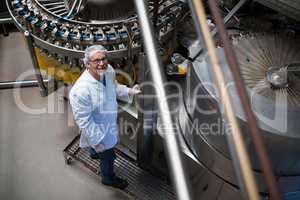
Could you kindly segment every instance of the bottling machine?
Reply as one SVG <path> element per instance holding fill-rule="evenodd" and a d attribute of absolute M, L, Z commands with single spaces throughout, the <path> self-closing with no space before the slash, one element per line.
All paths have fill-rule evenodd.
<path fill-rule="evenodd" d="M 298 71 L 300 64 L 299 38 L 300 22 L 300 3 L 296 0 L 249 0 L 218 0 L 220 10 L 238 61 L 239 66 L 260 130 L 269 157 L 273 165 L 275 178 L 284 199 L 299 199 L 300 163 L 299 157 L 300 147 L 299 123 L 298 123 L 300 99 L 300 75 Z M 218 92 L 214 84 L 216 80 L 203 40 L 197 37 L 195 25 L 189 7 L 189 1 L 179 0 L 147 0 L 149 14 L 157 44 L 156 49 L 162 61 L 162 69 L 170 84 L 166 88 L 167 94 L 172 97 L 168 101 L 176 128 L 182 159 L 190 185 L 190 192 L 198 199 L 244 199 L 242 193 L 230 148 L 230 143 L 226 137 L 231 128 L 224 116 L 224 109 Z M 16 25 L 26 36 L 39 83 L 44 96 L 49 92 L 43 81 L 44 74 L 52 76 L 55 80 L 70 86 L 74 83 L 84 68 L 82 60 L 85 48 L 94 44 L 101 44 L 107 48 L 110 63 L 117 69 L 118 81 L 128 85 L 154 81 L 150 72 L 141 35 L 142 25 L 139 21 L 133 0 L 111 1 L 91 0 L 6 0 L 9 11 Z M 143 169 L 166 177 L 173 176 L 168 170 L 171 164 L 167 165 L 165 149 L 163 148 L 164 138 L 159 127 L 161 123 L 161 118 L 153 87 L 145 86 L 142 94 L 152 96 L 147 99 L 137 99 L 133 106 L 121 106 L 119 120 L 134 125 L 123 127 L 124 123 L 120 123 L 120 135 L 121 141 L 120 154 L 128 156 Z M 259 193 L 262 199 L 269 199 L 269 192 L 263 179 L 262 170 L 249 136 L 248 124 L 225 55 L 223 46 L 212 16 L 208 14 L 207 23 L 214 38 L 215 46 L 226 81 L 227 91 L 232 98 L 235 114 L 241 128 L 248 153 L 252 164 L 251 168 L 256 180 Z"/>

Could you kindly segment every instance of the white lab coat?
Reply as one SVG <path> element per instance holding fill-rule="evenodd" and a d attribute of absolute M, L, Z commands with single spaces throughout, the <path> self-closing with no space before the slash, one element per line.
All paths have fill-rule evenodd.
<path fill-rule="evenodd" d="M 84 148 L 87 147 L 93 147 L 98 152 L 100 152 L 112 148 L 117 144 L 118 140 L 117 111 L 118 111 L 117 98 L 124 101 L 131 103 L 132 97 L 129 93 L 130 88 L 124 85 L 119 85 L 115 79 L 115 71 L 109 64 L 105 74 L 106 87 L 102 82 L 97 80 L 86 70 L 83 73 L 76 82 L 70 92 L 69 97 L 73 112 L 74 118 L 78 126 L 82 130 L 80 140 L 80 147 Z"/>

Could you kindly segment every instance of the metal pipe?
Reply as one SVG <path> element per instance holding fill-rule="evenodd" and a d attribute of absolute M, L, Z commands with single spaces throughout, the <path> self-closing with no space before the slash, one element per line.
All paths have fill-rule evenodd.
<path fill-rule="evenodd" d="M 64 13 L 68 11 L 64 8 L 64 9 L 54 11 L 53 13 L 58 14 L 56 15 L 61 15 L 58 13 Z"/>
<path fill-rule="evenodd" d="M 64 15 L 68 14 L 68 11 L 61 13 L 60 16 L 64 16 Z"/>
<path fill-rule="evenodd" d="M 65 5 L 59 5 L 61 6 L 57 6 L 53 7 L 47 9 L 50 11 L 54 11 L 58 9 L 61 10 L 61 8 L 65 9 Z"/>
<path fill-rule="evenodd" d="M 2 24 L 3 34 L 4 36 L 8 36 L 9 34 L 6 28 L 5 24 Z"/>
<path fill-rule="evenodd" d="M 33 87 L 38 87 L 39 85 L 37 80 L 23 80 L 21 81 L 0 81 L 0 89 L 11 89 L 16 88 Z M 44 82 L 48 82 L 48 80 L 44 80 Z"/>
<path fill-rule="evenodd" d="M 240 23 L 240 21 L 238 17 L 234 16 L 233 17 L 237 23 Z M 226 7 L 223 8 L 229 13 L 231 11 Z"/>
<path fill-rule="evenodd" d="M 74 9 L 75 9 L 76 3 L 77 5 L 78 0 L 75 0 L 73 3 L 72 8 L 69 10 L 69 14 L 66 16 L 68 17 L 72 14 Z"/>
<path fill-rule="evenodd" d="M 27 44 L 27 45 L 31 58 L 35 73 L 35 75 L 37 79 L 39 87 L 41 90 L 41 95 L 43 96 L 47 96 L 48 91 L 47 88 L 44 83 L 42 75 L 38 66 L 39 66 L 38 62 L 34 49 L 33 44 L 33 40 L 29 32 L 30 31 L 25 31 L 24 34 Z"/>
<path fill-rule="evenodd" d="M 232 18 L 235 14 L 248 0 L 240 0 L 223 19 L 225 24 Z M 212 32 L 213 36 L 217 33 L 217 28 L 214 28 Z"/>
<path fill-rule="evenodd" d="M 248 0 L 240 0 L 232 9 L 224 18 L 223 21 L 224 19 L 224 24 L 226 24 L 234 15 Z M 196 60 L 197 56 L 198 57 L 201 53 L 202 55 L 203 49 L 200 49 L 198 53 L 192 58 L 189 59 L 192 61 Z M 217 33 L 217 28 L 214 28 L 211 32 L 212 36 L 214 37 Z"/>
<path fill-rule="evenodd" d="M 153 17 L 153 22 L 154 30 L 157 31 L 156 29 L 157 27 L 158 14 L 159 8 L 159 0 L 155 0 L 154 2 Z"/>
<path fill-rule="evenodd" d="M 151 23 L 148 16 L 147 12 L 148 8 L 145 4 L 145 0 L 135 0 L 135 4 L 141 26 L 142 33 L 151 73 L 153 79 L 153 83 L 155 83 L 155 91 L 157 95 L 158 103 L 161 117 L 164 129 L 165 148 L 167 153 L 167 156 L 169 161 L 169 165 L 171 169 L 172 178 L 174 186 L 175 187 L 178 199 L 183 200 L 191 200 L 191 195 L 189 191 L 189 185 L 187 181 L 186 175 L 186 171 L 184 169 L 178 142 L 174 128 L 172 127 L 172 123 L 169 106 L 166 100 L 166 92 L 163 86 L 163 67 L 160 61 L 160 59 L 157 53 L 156 43 L 154 37 L 153 31 L 151 28 Z"/>
<path fill-rule="evenodd" d="M 56 2 L 52 3 L 44 4 L 44 6 L 48 6 L 59 5 L 64 5 L 66 3 L 62 2 Z"/>
<path fill-rule="evenodd" d="M 207 18 L 203 4 L 201 0 L 190 0 L 190 6 L 193 12 L 196 23 L 196 28 L 200 37 L 202 35 L 207 48 L 209 57 L 212 65 L 212 69 L 214 73 L 217 87 L 220 95 L 221 101 L 223 103 L 225 116 L 227 119 L 231 128 L 232 132 L 226 135 L 228 139 L 228 143 L 230 141 L 232 145 L 229 145 L 231 149 L 231 153 L 234 159 L 234 165 L 238 176 L 238 180 L 240 184 L 242 191 L 245 190 L 246 193 L 243 192 L 242 195 L 246 194 L 248 199 L 255 200 L 260 200 L 259 196 L 256 182 L 251 167 L 250 161 L 238 122 L 235 115 L 234 110 L 230 96 L 226 88 L 226 84 L 224 75 L 221 69 L 220 62 L 216 52 L 216 49 L 214 43 L 213 38 L 209 30 L 207 23 Z"/>
<path fill-rule="evenodd" d="M 225 54 L 228 64 L 231 70 L 238 93 L 241 101 L 242 107 L 244 109 L 244 113 L 246 117 L 246 121 L 248 122 L 250 131 L 250 135 L 260 162 L 266 184 L 269 190 L 270 194 L 272 200 L 277 200 L 281 199 L 281 195 L 278 188 L 273 172 L 272 164 L 268 157 L 267 152 L 256 121 L 256 118 L 251 108 L 251 106 L 246 89 L 244 85 L 238 65 L 237 59 L 234 52 L 231 44 L 228 38 L 228 34 L 223 23 L 222 24 L 222 19 L 218 9 L 218 3 L 214 0 L 209 0 L 208 2 L 212 13 L 215 19 L 216 24 L 220 34 L 220 36 L 224 46 Z"/>
<path fill-rule="evenodd" d="M 82 2 L 84 1 L 80 0 L 79 4 L 77 8 L 76 13 L 78 13 L 82 4 Z"/>
<path fill-rule="evenodd" d="M 4 23 L 2 24 L 7 23 L 13 23 L 13 19 L 11 18 L 0 18 L 0 24 L 1 24 Z"/>

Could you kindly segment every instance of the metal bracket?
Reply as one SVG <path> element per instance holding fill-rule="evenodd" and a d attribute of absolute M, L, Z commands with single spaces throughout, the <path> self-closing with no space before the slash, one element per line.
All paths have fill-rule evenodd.
<path fill-rule="evenodd" d="M 40 89 L 41 96 L 45 97 L 46 96 L 48 95 L 48 89 L 45 84 L 43 78 L 43 77 L 40 70 L 38 61 L 36 55 L 33 45 L 33 39 L 29 31 L 25 31 L 24 34 L 27 45 L 31 58 L 35 73 L 36 79 L 37 77 L 38 85 Z"/>

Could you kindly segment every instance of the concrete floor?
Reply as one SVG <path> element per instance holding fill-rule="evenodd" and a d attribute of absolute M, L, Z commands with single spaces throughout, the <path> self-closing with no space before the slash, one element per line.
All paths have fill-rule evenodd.
<path fill-rule="evenodd" d="M 121 191 L 106 187 L 101 185 L 100 178 L 76 162 L 69 166 L 65 164 L 62 152 L 65 146 L 74 138 L 78 131 L 72 122 L 72 118 L 66 102 L 62 98 L 63 92 L 59 91 L 46 98 L 40 96 L 38 88 L 22 88 L 24 89 L 0 90 L 0 199 L 19 200 L 45 200 L 70 199 L 74 200 L 125 199 L 131 199 L 128 195 Z M 9 37 L 0 36 L 0 81 L 9 80 L 14 80 L 20 74 L 28 69 L 31 69 L 31 61 L 20 33 L 11 33 Z"/>
<path fill-rule="evenodd" d="M 9 37 L 4 37 L 4 36 L 0 34 L 0 49 L 1 47 L 0 54 L 0 81 L 6 81 L 13 80 L 17 79 L 20 75 L 28 70 L 32 70 L 32 64 L 30 59 L 29 52 L 26 47 L 25 42 L 21 33 L 16 32 L 14 33 L 10 33 Z M 28 79 L 32 78 L 36 78 L 33 76 L 29 76 Z"/>

